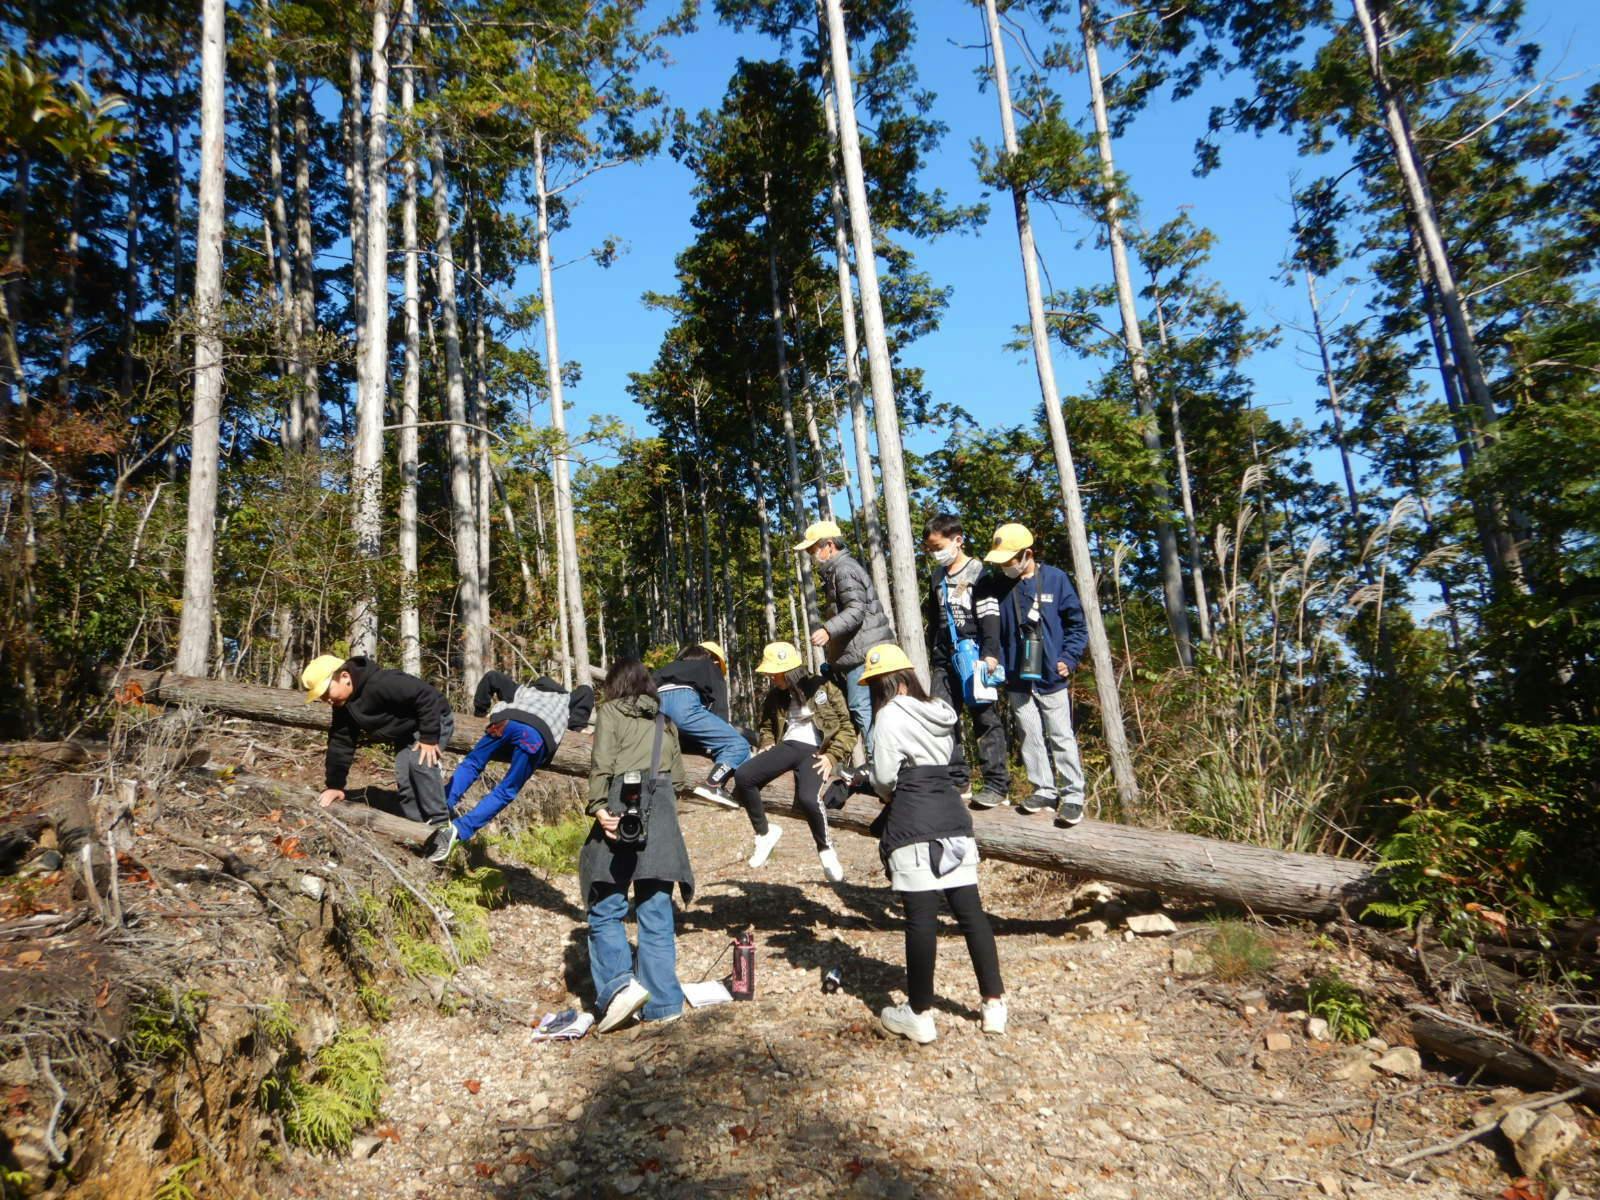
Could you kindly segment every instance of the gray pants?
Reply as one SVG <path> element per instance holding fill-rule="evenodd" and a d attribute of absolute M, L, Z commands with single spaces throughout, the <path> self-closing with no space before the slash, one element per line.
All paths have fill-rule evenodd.
<path fill-rule="evenodd" d="M 414 740 L 412 744 L 397 751 L 395 759 L 395 779 L 402 815 L 411 820 L 431 824 L 440 824 L 448 818 L 444 778 L 440 765 L 426 766 L 419 759 L 418 742 Z M 453 732 L 453 717 L 448 713 L 443 720 L 438 744 L 442 755 Z"/>
<path fill-rule="evenodd" d="M 1016 722 L 1026 774 L 1037 794 L 1050 801 L 1063 799 L 1082 803 L 1085 785 L 1077 741 L 1071 722 L 1069 688 L 1043 695 L 1031 689 L 1006 689 L 1007 701 Z M 1058 791 L 1056 780 L 1058 773 L 1065 785 Z"/>

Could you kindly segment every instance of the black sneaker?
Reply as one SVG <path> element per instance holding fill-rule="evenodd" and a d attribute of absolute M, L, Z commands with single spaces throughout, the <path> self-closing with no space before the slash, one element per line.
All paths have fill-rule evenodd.
<path fill-rule="evenodd" d="M 720 763 L 713 766 L 706 778 L 704 786 L 713 791 L 718 790 L 731 791 L 734 768 L 724 763 Z"/>
<path fill-rule="evenodd" d="M 1056 798 L 1037 791 L 1020 801 L 1017 807 L 1020 812 L 1026 815 L 1031 815 L 1055 807 Z"/>
<path fill-rule="evenodd" d="M 443 864 L 448 858 L 451 851 L 459 839 L 453 821 L 448 820 L 438 826 L 425 844 L 424 850 L 427 861 L 437 864 Z"/>
<path fill-rule="evenodd" d="M 1054 824 L 1058 827 L 1073 827 L 1082 821 L 1084 814 L 1084 806 L 1081 801 L 1069 800 L 1064 800 L 1058 805 L 1056 818 Z"/>
<path fill-rule="evenodd" d="M 987 810 L 1002 806 L 1008 803 L 1008 796 L 1000 791 L 988 788 L 984 788 L 971 796 L 971 803 L 974 808 Z"/>

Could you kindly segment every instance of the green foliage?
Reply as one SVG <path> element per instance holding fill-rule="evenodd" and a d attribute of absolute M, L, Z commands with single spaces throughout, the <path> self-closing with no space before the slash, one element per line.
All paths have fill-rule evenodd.
<path fill-rule="evenodd" d="M 198 1036 L 200 1022 L 203 1018 L 206 994 L 198 990 L 186 990 L 180 994 L 161 988 L 135 1010 L 129 1027 L 128 1044 L 137 1059 L 151 1063 L 175 1058 L 186 1052 Z"/>
<path fill-rule="evenodd" d="M 497 835 L 491 842 L 497 852 L 511 857 L 534 869 L 557 874 L 571 874 L 577 870 L 579 853 L 593 824 L 591 818 L 581 814 L 573 814 L 552 825 L 526 827 L 512 834 Z"/>
<path fill-rule="evenodd" d="M 1348 1042 L 1360 1042 L 1372 1036 L 1373 1026 L 1365 997 L 1334 969 L 1316 976 L 1307 984 L 1306 1009 L 1312 1016 L 1320 1017 L 1327 1022 L 1330 1032 L 1335 1039 Z"/>
<path fill-rule="evenodd" d="M 153 1194 L 153 1200 L 197 1200 L 197 1194 L 188 1183 L 188 1176 L 203 1164 L 203 1158 L 198 1156 L 171 1168 Z"/>
<path fill-rule="evenodd" d="M 261 1006 L 256 1013 L 257 1029 L 269 1044 L 282 1048 L 291 1043 L 297 1030 L 291 1007 L 285 1000 L 274 999 Z"/>
<path fill-rule="evenodd" d="M 1206 952 L 1212 963 L 1213 973 L 1225 982 L 1236 982 L 1266 974 L 1276 962 L 1276 952 L 1270 941 L 1254 926 L 1235 920 L 1219 920 L 1214 923 L 1212 932 L 1206 943 Z"/>
<path fill-rule="evenodd" d="M 265 1110 L 281 1115 L 288 1140 L 317 1152 L 340 1153 L 347 1150 L 355 1131 L 378 1117 L 385 1080 L 384 1053 L 381 1039 L 366 1029 L 342 1030 L 318 1051 L 309 1065 L 286 1060 L 262 1083 L 259 1101 Z"/>
<path fill-rule="evenodd" d="M 0 1166 L 0 1200 L 13 1200 L 13 1196 L 18 1200 L 30 1194 L 32 1187 L 32 1178 L 28 1171 Z"/>
<path fill-rule="evenodd" d="M 380 1024 L 388 1021 L 393 1013 L 394 1000 L 388 993 L 368 982 L 362 982 L 357 985 L 357 999 L 370 1019 Z"/>

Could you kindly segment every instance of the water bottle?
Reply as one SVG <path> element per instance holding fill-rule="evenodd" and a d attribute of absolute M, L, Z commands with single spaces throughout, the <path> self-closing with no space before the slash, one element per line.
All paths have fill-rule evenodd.
<path fill-rule="evenodd" d="M 842 986 L 842 976 L 840 968 L 834 966 L 825 975 L 822 982 L 822 991 L 826 994 L 836 994 Z"/>
<path fill-rule="evenodd" d="M 1031 630 L 1023 634 L 1019 662 L 1019 677 L 1025 681 L 1036 682 L 1043 680 L 1044 651 L 1043 640 L 1037 630 Z"/>
<path fill-rule="evenodd" d="M 733 943 L 733 967 L 729 991 L 735 1001 L 753 1001 L 755 994 L 755 946 L 752 930 L 747 929 L 736 936 Z"/>

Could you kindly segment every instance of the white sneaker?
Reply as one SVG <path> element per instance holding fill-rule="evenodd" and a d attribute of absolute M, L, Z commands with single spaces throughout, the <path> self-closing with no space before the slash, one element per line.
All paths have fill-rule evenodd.
<path fill-rule="evenodd" d="M 765 835 L 756 835 L 754 852 L 748 861 L 748 866 L 752 868 L 760 868 L 767 862 L 782 833 L 781 828 L 773 824 Z"/>
<path fill-rule="evenodd" d="M 643 1007 L 650 998 L 649 992 L 635 980 L 630 980 L 628 984 L 615 995 L 596 1026 L 596 1032 L 601 1033 L 609 1032 L 623 1024 Z"/>
<path fill-rule="evenodd" d="M 937 1038 L 937 1031 L 931 1013 L 916 1014 L 907 1003 L 884 1008 L 879 1015 L 884 1027 L 891 1032 L 905 1037 L 919 1044 L 929 1044 Z"/>
<path fill-rule="evenodd" d="M 830 846 L 817 852 L 827 880 L 832 883 L 842 882 L 845 876 L 845 872 L 835 849 Z"/>
<path fill-rule="evenodd" d="M 984 999 L 982 1003 L 982 1032 L 989 1034 L 1003 1035 L 1007 1028 L 1008 1010 L 1004 999 Z"/>

